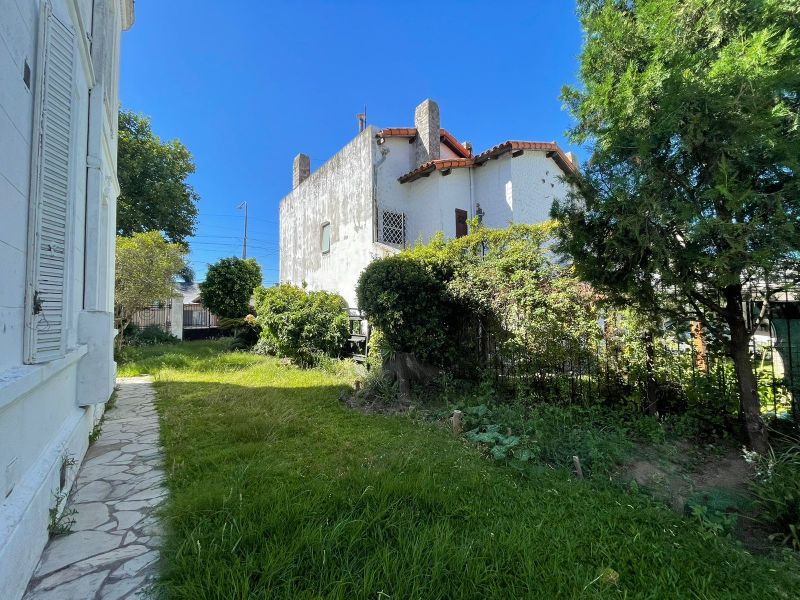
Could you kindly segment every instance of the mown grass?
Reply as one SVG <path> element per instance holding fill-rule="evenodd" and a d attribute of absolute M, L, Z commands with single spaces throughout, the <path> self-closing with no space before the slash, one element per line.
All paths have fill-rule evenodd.
<path fill-rule="evenodd" d="M 165 510 L 167 529 L 160 591 L 168 598 L 193 599 L 286 598 L 397 599 L 520 598 L 800 598 L 800 583 L 788 564 L 752 556 L 725 539 L 704 537 L 695 525 L 639 494 L 630 494 L 604 482 L 574 482 L 568 472 L 532 467 L 524 473 L 480 457 L 479 450 L 438 428 L 405 418 L 361 414 L 343 407 L 337 398 L 349 382 L 318 370 L 291 369 L 270 358 L 224 351 L 221 343 L 191 343 L 138 350 L 136 361 L 120 366 L 120 375 L 151 373 L 155 378 L 171 496 Z"/>

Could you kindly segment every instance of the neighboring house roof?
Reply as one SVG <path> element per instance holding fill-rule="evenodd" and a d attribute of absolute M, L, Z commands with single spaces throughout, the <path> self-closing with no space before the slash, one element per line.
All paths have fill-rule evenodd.
<path fill-rule="evenodd" d="M 498 157 L 507 152 L 521 152 L 525 150 L 531 150 L 544 151 L 548 157 L 552 159 L 565 174 L 573 173 L 576 167 L 555 143 L 522 141 L 506 141 L 491 148 L 473 158 L 439 159 L 427 162 L 398 178 L 400 184 L 410 182 L 420 178 L 429 176 L 433 171 L 443 171 L 445 176 L 453 168 L 475 167 L 480 166 L 489 160 Z"/>
<path fill-rule="evenodd" d="M 429 176 L 433 171 L 445 171 L 445 175 L 453 168 L 480 166 L 489 160 L 500 156 L 508 152 L 521 152 L 525 150 L 544 151 L 557 165 L 566 174 L 575 173 L 576 167 L 555 142 L 516 141 L 510 140 L 497 145 L 475 156 L 461 144 L 446 129 L 440 129 L 440 140 L 461 158 L 454 159 L 440 159 L 428 161 L 397 179 L 401 183 L 410 182 L 420 178 Z M 385 128 L 376 134 L 376 138 L 397 137 L 415 138 L 417 134 L 417 128 Z"/>
<path fill-rule="evenodd" d="M 518 152 L 526 150 L 534 150 L 546 152 L 547 156 L 553 160 L 565 174 L 571 174 L 576 171 L 576 167 L 555 142 L 508 141 L 506 141 L 491 148 L 475 157 L 475 164 L 480 165 L 492 158 L 496 158 L 507 152 Z"/>
<path fill-rule="evenodd" d="M 471 158 L 460 158 L 456 159 L 439 159 L 426 162 L 410 172 L 400 177 L 398 180 L 401 184 L 415 180 L 420 178 L 429 176 L 433 171 L 444 171 L 446 176 L 452 168 L 461 168 L 474 166 L 475 160 Z"/>
<path fill-rule="evenodd" d="M 440 141 L 449 147 L 454 153 L 463 158 L 467 158 L 471 157 L 471 152 L 455 139 L 456 138 L 445 129 L 440 129 Z M 417 134 L 417 128 L 383 128 L 376 136 L 380 138 L 393 137 L 403 137 L 414 138 Z"/>
<path fill-rule="evenodd" d="M 189 283 L 183 282 L 176 284 L 176 292 L 181 295 L 183 300 L 183 304 L 200 303 L 200 292 L 199 285 L 195 283 Z"/>

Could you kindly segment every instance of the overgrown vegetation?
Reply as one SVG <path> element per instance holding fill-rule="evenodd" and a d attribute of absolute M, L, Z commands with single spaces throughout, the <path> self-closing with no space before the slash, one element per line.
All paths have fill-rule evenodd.
<path fill-rule="evenodd" d="M 745 457 L 756 465 L 756 478 L 751 488 L 757 499 L 763 521 L 770 527 L 779 529 L 772 537 L 800 551 L 800 443 L 794 439 L 785 447 L 777 451 L 771 450 L 766 456 L 747 452 Z"/>
<path fill-rule="evenodd" d="M 764 455 L 768 448 L 768 429 L 763 420 L 749 347 L 753 331 L 741 307 L 744 299 L 760 300 L 765 310 L 779 293 L 797 284 L 797 254 L 800 249 L 800 129 L 797 118 L 800 113 L 800 15 L 796 2 L 741 0 L 636 0 L 579 0 L 578 11 L 585 34 L 578 87 L 564 87 L 563 99 L 576 122 L 569 135 L 573 143 L 590 146 L 591 156 L 584 169 L 571 177 L 575 194 L 556 203 L 552 216 L 560 221 L 559 246 L 575 264 L 579 275 L 604 293 L 647 311 L 656 323 L 671 318 L 700 320 L 707 333 L 726 346 L 734 366 L 740 403 L 751 447 Z"/>
<path fill-rule="evenodd" d="M 487 406 L 470 417 L 476 429 L 483 421 L 525 428 L 531 420 L 539 425 L 511 432 L 521 440 L 505 460 L 485 459 L 479 446 L 455 436 L 442 427 L 407 418 L 364 414 L 344 408 L 337 399 L 357 374 L 298 368 L 251 353 L 225 353 L 223 341 L 137 348 L 138 361 L 120 366 L 121 375 L 148 373 L 154 375 L 171 493 L 164 513 L 168 523 L 160 591 L 173 598 L 427 598 L 603 598 L 607 597 L 792 598 L 800 593 L 795 561 L 751 556 L 722 535 L 710 535 L 697 519 L 681 517 L 642 494 L 606 482 L 602 460 L 586 463 L 588 479 L 579 483 L 561 464 L 570 460 L 553 445 L 566 433 L 588 448 L 594 443 L 575 426 L 585 417 L 597 420 L 597 432 L 606 425 L 600 408 L 569 407 L 554 418 L 556 407 L 541 406 L 519 423 L 503 407 Z M 526 435 L 539 440 L 540 454 L 551 466 L 513 456 Z M 461 398 L 456 381 L 444 380 L 439 389 Z"/>
<path fill-rule="evenodd" d="M 131 323 L 126 326 L 124 333 L 124 344 L 131 346 L 144 346 L 173 343 L 177 343 L 179 339 L 171 333 L 166 331 L 160 325 L 150 325 L 143 327 Z"/>
<path fill-rule="evenodd" d="M 262 287 L 256 289 L 254 294 L 258 323 L 261 327 L 260 338 L 254 350 L 258 353 L 290 358 L 300 366 L 312 366 L 318 363 L 321 357 L 340 357 L 349 336 L 348 319 L 346 312 L 346 302 L 339 295 L 321 291 L 308 291 L 286 283 L 268 288 Z"/>

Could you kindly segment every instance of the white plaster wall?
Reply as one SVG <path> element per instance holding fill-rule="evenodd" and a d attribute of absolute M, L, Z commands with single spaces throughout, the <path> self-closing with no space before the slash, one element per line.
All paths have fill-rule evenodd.
<path fill-rule="evenodd" d="M 280 206 L 280 281 L 299 285 L 306 284 L 309 289 L 333 291 L 342 295 L 350 306 L 356 307 L 355 287 L 361 272 L 372 259 L 373 225 L 373 189 L 372 168 L 375 128 L 368 127 L 333 157 L 311 173 L 309 177 L 283 199 Z M 330 252 L 324 255 L 321 250 L 321 229 L 324 222 L 330 222 Z"/>
<path fill-rule="evenodd" d="M 114 364 L 112 357 L 113 246 L 115 225 L 116 175 L 116 126 L 119 35 L 122 25 L 121 0 L 52 0 L 55 15 L 72 27 L 85 52 L 76 51 L 74 72 L 70 220 L 67 256 L 68 282 L 65 292 L 67 356 L 47 363 L 23 366 L 24 293 L 27 267 L 30 164 L 38 31 L 41 0 L 1 0 L 0 5 L 0 139 L 3 148 L 0 163 L 0 206 L 4 207 L 0 227 L 0 481 L 0 598 L 14 600 L 21 597 L 47 538 L 48 509 L 53 505 L 53 495 L 58 489 L 62 459 L 68 455 L 80 462 L 87 448 L 89 433 L 101 415 L 113 385 Z M 95 5 L 95 27 L 91 57 L 85 29 L 92 23 L 91 6 Z M 23 82 L 23 66 L 26 59 L 32 70 L 30 91 Z M 78 466 L 69 469 L 67 487 L 71 485 Z M 110 94 L 103 86 L 108 78 L 113 78 Z M 92 104 L 90 111 L 90 89 L 93 85 Z"/>
<path fill-rule="evenodd" d="M 510 158 L 511 179 L 513 187 L 513 213 L 514 221 L 518 223 L 538 223 L 548 220 L 551 208 L 555 199 L 565 199 L 569 188 L 562 180 L 563 172 L 552 159 L 546 157 L 545 152 L 533 151 L 525 151 L 523 155 Z"/>
<path fill-rule="evenodd" d="M 467 211 L 471 216 L 469 170 L 464 168 L 452 169 L 449 175 L 443 176 L 440 171 L 434 171 L 427 177 L 422 177 L 414 181 L 400 184 L 398 178 L 411 170 L 410 164 L 413 156 L 413 147 L 404 138 L 387 138 L 384 144 L 377 147 L 379 152 L 385 154 L 385 160 L 376 167 L 376 179 L 377 203 L 379 210 L 392 210 L 406 213 L 407 223 L 407 244 L 414 244 L 419 242 L 426 243 L 437 231 L 443 231 L 446 236 L 451 237 L 455 236 L 455 209 L 459 208 Z"/>
<path fill-rule="evenodd" d="M 495 228 L 505 228 L 514 220 L 513 205 L 513 185 L 511 170 L 511 159 L 510 154 L 505 154 L 494 160 L 489 160 L 473 170 L 474 187 L 476 204 L 479 203 L 484 213 L 483 223 L 488 227 Z"/>

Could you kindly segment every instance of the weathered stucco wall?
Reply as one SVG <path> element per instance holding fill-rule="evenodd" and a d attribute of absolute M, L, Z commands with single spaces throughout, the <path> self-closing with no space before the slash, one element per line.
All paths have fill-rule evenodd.
<path fill-rule="evenodd" d="M 368 127 L 339 152 L 319 168 L 280 202 L 280 281 L 299 285 L 306 284 L 309 289 L 334 291 L 342 295 L 350 306 L 356 307 L 355 288 L 360 273 L 372 259 L 373 227 L 373 191 L 372 166 L 375 130 Z M 330 222 L 330 252 L 323 254 L 321 246 L 322 225 Z"/>

